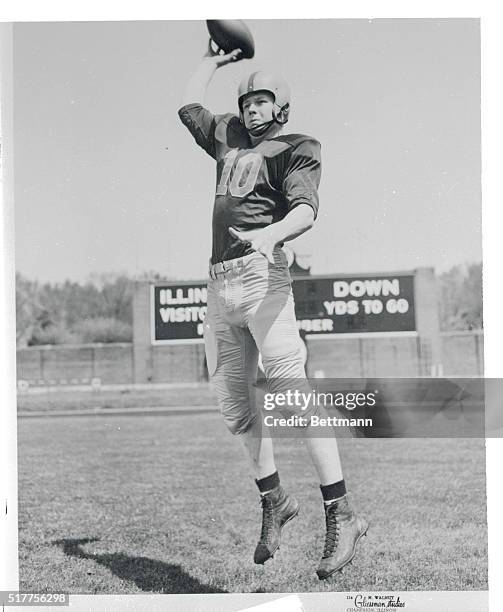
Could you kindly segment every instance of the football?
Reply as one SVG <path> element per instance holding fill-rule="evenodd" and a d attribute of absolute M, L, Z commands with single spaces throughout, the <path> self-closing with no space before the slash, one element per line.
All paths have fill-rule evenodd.
<path fill-rule="evenodd" d="M 207 20 L 207 26 L 211 39 L 218 49 L 213 49 L 217 54 L 221 51 L 228 53 L 238 48 L 242 50 L 244 58 L 251 59 L 254 55 L 254 39 L 247 25 L 241 20 Z"/>

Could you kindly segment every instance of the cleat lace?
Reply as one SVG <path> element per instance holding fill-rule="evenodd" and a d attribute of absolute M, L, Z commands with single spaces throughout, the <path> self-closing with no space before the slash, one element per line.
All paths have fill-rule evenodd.
<path fill-rule="evenodd" d="M 267 495 L 262 497 L 261 502 L 263 512 L 262 517 L 262 527 L 260 539 L 263 542 L 267 542 L 269 538 L 270 532 L 273 526 L 273 520 L 274 516 L 273 505 L 272 501 Z"/>
<path fill-rule="evenodd" d="M 340 525 L 338 520 L 338 516 L 336 512 L 336 506 L 334 505 L 327 508 L 326 519 L 326 533 L 323 557 L 325 558 L 332 555 L 338 543 L 340 531 Z"/>

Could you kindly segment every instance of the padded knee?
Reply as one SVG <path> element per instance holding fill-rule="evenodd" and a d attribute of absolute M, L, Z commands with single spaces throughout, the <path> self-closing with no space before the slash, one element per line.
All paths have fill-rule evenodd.
<path fill-rule="evenodd" d="M 225 406 L 221 406 L 221 412 L 225 424 L 229 430 L 234 435 L 242 434 L 249 430 L 253 425 L 257 417 L 257 413 L 250 410 L 245 411 L 241 410 L 229 409 Z"/>
<path fill-rule="evenodd" d="M 258 408 L 256 404 L 256 390 L 251 383 L 245 381 L 237 375 L 232 376 L 218 368 L 213 378 L 212 382 L 216 392 L 221 413 L 225 423 L 230 432 L 235 435 L 248 431 L 255 421 L 258 414 Z"/>

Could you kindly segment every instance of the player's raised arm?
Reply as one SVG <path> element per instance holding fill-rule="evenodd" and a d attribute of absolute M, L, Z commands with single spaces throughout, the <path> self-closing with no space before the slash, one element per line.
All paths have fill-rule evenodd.
<path fill-rule="evenodd" d="M 182 106 L 193 103 L 203 103 L 207 88 L 216 70 L 230 63 L 241 60 L 242 52 L 240 49 L 236 49 L 224 55 L 215 55 L 209 46 L 208 51 L 186 84 L 182 97 Z"/>
<path fill-rule="evenodd" d="M 219 118 L 204 107 L 204 99 L 207 88 L 216 69 L 229 63 L 237 61 L 241 58 L 242 51 L 238 49 L 224 55 L 216 55 L 209 46 L 207 54 L 200 63 L 193 75 L 188 80 L 182 96 L 182 106 L 178 112 L 181 120 L 191 133 L 197 144 L 203 148 L 214 160 L 216 154 L 214 136 L 215 128 Z"/>

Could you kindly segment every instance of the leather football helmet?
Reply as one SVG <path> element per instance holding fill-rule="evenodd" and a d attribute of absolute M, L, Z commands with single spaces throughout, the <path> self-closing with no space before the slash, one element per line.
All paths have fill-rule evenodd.
<path fill-rule="evenodd" d="M 290 107 L 290 88 L 284 79 L 280 75 L 259 71 L 251 74 L 242 80 L 238 89 L 238 103 L 241 120 L 242 118 L 242 104 L 247 95 L 263 91 L 271 93 L 274 97 L 275 102 L 273 112 L 274 121 L 282 125 L 287 124 Z"/>

